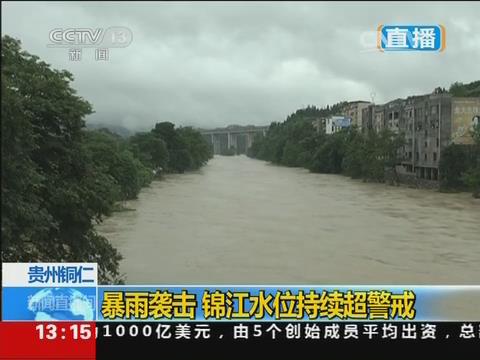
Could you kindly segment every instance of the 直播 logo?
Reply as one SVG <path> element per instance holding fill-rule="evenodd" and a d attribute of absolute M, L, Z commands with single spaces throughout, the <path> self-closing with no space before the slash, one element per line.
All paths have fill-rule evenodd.
<path fill-rule="evenodd" d="M 377 30 L 377 47 L 382 51 L 413 51 L 440 52 L 445 49 L 446 41 L 446 35 L 445 28 L 441 25 L 438 24 L 434 25 L 380 25 Z"/>

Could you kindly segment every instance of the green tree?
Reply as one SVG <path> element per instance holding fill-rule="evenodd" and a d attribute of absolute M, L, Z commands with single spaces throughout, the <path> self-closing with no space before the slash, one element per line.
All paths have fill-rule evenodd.
<path fill-rule="evenodd" d="M 381 182 L 385 181 L 385 171 L 388 169 L 393 171 L 398 161 L 398 152 L 400 148 L 404 143 L 404 139 L 403 134 L 396 134 L 390 130 L 385 129 L 378 133 L 374 131 L 370 131 L 365 135 L 365 141 L 363 149 L 363 179 Z"/>
<path fill-rule="evenodd" d="M 328 173 L 338 174 L 342 172 L 342 166 L 346 150 L 346 142 L 345 140 L 348 135 L 348 130 L 344 130 L 330 135 L 324 135 L 324 141 L 320 143 L 320 145 L 314 155 L 309 169 L 313 172 Z"/>
<path fill-rule="evenodd" d="M 129 140 L 132 151 L 134 154 L 144 165 L 153 169 L 159 168 L 166 169 L 169 161 L 169 155 L 166 142 L 152 132 L 146 133 L 138 133 L 132 136 Z"/>
<path fill-rule="evenodd" d="M 36 148 L 35 139 L 36 134 L 28 108 L 25 95 L 20 94 L 15 79 L 15 73 L 19 67 L 24 66 L 27 59 L 23 59 L 20 54 L 20 43 L 8 37 L 3 37 L 2 42 L 2 83 L 1 111 L 2 117 L 1 127 L 2 145 L 2 169 L 1 173 L 2 221 L 1 231 L 2 239 L 2 260 L 7 261 L 27 261 L 38 258 L 40 250 L 35 246 L 35 240 L 39 241 L 43 244 L 47 241 L 46 237 L 49 231 L 53 231 L 59 224 L 43 205 L 43 193 L 46 187 L 45 178 L 37 164 L 32 160 L 31 155 Z"/>
<path fill-rule="evenodd" d="M 168 170 L 182 173 L 186 170 L 188 170 L 191 165 L 192 160 L 186 148 L 187 145 L 184 140 L 179 134 L 173 123 L 167 122 L 156 123 L 152 133 L 156 136 L 163 140 L 166 144 L 169 153 Z"/>
<path fill-rule="evenodd" d="M 119 255 L 107 240 L 95 234 L 92 221 L 108 211 L 110 200 L 105 198 L 111 180 L 99 174 L 87 155 L 82 144 L 84 123 L 84 117 L 92 112 L 90 104 L 79 96 L 70 85 L 74 78 L 70 73 L 53 69 L 37 57 L 21 50 L 21 42 L 4 35 L 2 42 L 2 155 L 2 261 L 96 261 L 99 265 L 99 276 L 102 281 L 117 278 Z"/>
<path fill-rule="evenodd" d="M 345 155 L 342 165 L 343 171 L 344 173 L 352 178 L 360 178 L 364 177 L 365 173 L 365 155 L 366 151 L 365 146 L 365 138 L 359 132 L 350 130 L 346 146 Z"/>
<path fill-rule="evenodd" d="M 117 201 L 122 200 L 122 201 L 136 198 L 141 188 L 148 185 L 152 179 L 151 169 L 142 164 L 140 160 L 134 156 L 130 150 L 126 141 L 120 137 L 109 132 L 99 131 L 85 131 L 83 144 L 87 155 L 96 166 L 99 172 L 111 176 L 118 191 Z"/>
<path fill-rule="evenodd" d="M 480 123 L 475 125 L 472 131 L 472 137 L 475 143 L 472 150 L 473 154 L 473 158 L 471 167 L 463 174 L 462 179 L 465 184 L 473 191 L 473 196 L 476 198 L 480 198 Z"/>
<path fill-rule="evenodd" d="M 476 97 L 480 96 L 480 80 L 479 80 L 466 84 L 464 84 L 460 82 L 456 82 L 451 85 L 449 89 L 449 93 L 457 97 Z"/>
<path fill-rule="evenodd" d="M 480 122 L 474 126 L 472 132 L 471 131 L 472 138 L 474 142 L 476 145 L 480 145 Z"/>
<path fill-rule="evenodd" d="M 211 148 L 207 142 L 201 134 L 201 133 L 191 127 L 182 127 L 177 130 L 180 137 L 182 139 L 189 157 L 190 157 L 190 162 L 189 169 L 197 169 L 206 164 L 209 159 L 213 157 L 213 153 Z M 188 155 L 183 155 L 186 157 Z"/>
<path fill-rule="evenodd" d="M 453 189 L 465 189 L 465 184 L 462 179 L 463 174 L 469 169 L 468 150 L 465 145 L 451 144 L 443 150 L 439 165 L 440 173 L 440 185 L 442 190 Z"/>
<path fill-rule="evenodd" d="M 331 106 L 327 106 L 323 108 L 319 108 L 310 105 L 305 108 L 299 109 L 288 116 L 284 122 L 272 122 L 267 132 L 266 136 L 256 136 L 252 145 L 248 153 L 249 156 L 279 164 L 296 167 L 299 166 L 314 169 L 318 169 L 318 158 L 322 153 L 318 152 L 320 144 L 319 142 L 322 138 L 313 127 L 312 123 L 319 120 L 324 117 L 330 116 L 338 113 L 344 104 L 344 102 Z M 329 142 L 330 145 L 334 144 Z"/>

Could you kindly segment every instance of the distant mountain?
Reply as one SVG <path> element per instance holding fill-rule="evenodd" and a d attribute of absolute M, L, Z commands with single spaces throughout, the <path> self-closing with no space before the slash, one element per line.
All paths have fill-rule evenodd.
<path fill-rule="evenodd" d="M 134 134 L 132 131 L 124 127 L 119 125 L 115 125 L 98 123 L 87 123 L 86 126 L 89 129 L 107 129 L 113 133 L 114 133 L 124 138 L 126 138 Z"/>

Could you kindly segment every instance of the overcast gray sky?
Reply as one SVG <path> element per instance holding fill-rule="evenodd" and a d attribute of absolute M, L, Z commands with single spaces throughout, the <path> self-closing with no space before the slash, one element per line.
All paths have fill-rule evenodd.
<path fill-rule="evenodd" d="M 75 76 L 74 86 L 82 96 L 92 103 L 96 112 L 87 121 L 121 125 L 133 130 L 149 128 L 157 121 L 170 121 L 180 125 L 214 127 L 232 124 L 251 124 L 262 125 L 284 120 L 289 113 L 309 104 L 322 106 L 344 100 L 369 100 L 373 91 L 377 103 L 414 94 L 428 93 L 438 86 L 448 87 L 454 81 L 468 82 L 480 79 L 480 2 L 394 3 L 236 3 L 84 2 L 80 3 L 38 2 L 2 2 L 2 32 L 21 40 L 25 50 L 37 55 L 57 68 L 70 70 Z M 391 23 L 416 24 L 444 24 L 447 35 L 446 50 L 442 53 L 383 53 L 368 46 L 378 25 Z M 95 61 L 94 49 L 84 49 L 81 62 L 69 61 L 68 48 L 48 48 L 50 30 L 57 28 L 107 28 L 112 26 L 125 26 L 132 31 L 133 41 L 127 48 L 110 49 L 108 62 Z"/>

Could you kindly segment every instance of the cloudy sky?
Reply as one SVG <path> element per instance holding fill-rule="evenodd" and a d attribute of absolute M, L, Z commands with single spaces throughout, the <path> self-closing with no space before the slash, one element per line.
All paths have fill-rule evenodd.
<path fill-rule="evenodd" d="M 60 69 L 67 69 L 75 75 L 74 86 L 82 96 L 92 103 L 96 112 L 87 121 L 121 125 L 133 130 L 150 128 L 157 121 L 171 121 L 179 125 L 190 125 L 208 128 L 233 124 L 267 125 L 272 121 L 282 121 L 290 113 L 309 104 L 322 106 L 344 100 L 370 100 L 373 93 L 375 102 L 380 103 L 399 97 L 430 92 L 437 86 L 447 87 L 454 81 L 468 82 L 480 79 L 480 3 L 465 2 L 413 3 L 402 2 L 394 3 L 238 3 L 84 2 L 80 3 L 38 2 L 2 2 L 2 35 L 7 34 L 21 40 L 25 49 Z M 374 48 L 376 26 L 389 23 L 414 24 L 444 24 L 447 34 L 446 50 L 442 53 L 382 53 Z M 127 27 L 133 33 L 133 40 L 129 47 L 110 49 L 108 61 L 96 61 L 94 48 L 83 49 L 81 62 L 69 61 L 69 48 L 48 48 L 50 30 L 58 28 L 107 28 L 113 26 Z"/>

